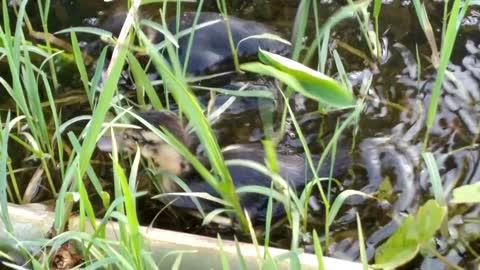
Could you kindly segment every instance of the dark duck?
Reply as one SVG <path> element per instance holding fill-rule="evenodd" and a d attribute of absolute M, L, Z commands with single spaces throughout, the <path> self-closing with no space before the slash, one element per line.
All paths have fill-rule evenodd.
<path fill-rule="evenodd" d="M 188 65 L 186 70 L 189 75 L 196 76 L 225 71 L 233 70 L 234 66 L 233 56 L 228 33 L 227 22 L 221 14 L 210 12 L 202 12 L 199 14 L 197 24 L 193 25 L 196 14 L 191 12 L 185 12 L 180 19 L 179 32 L 190 29 L 195 26 L 195 31 L 177 37 L 178 49 L 178 58 L 182 65 Z M 280 37 L 281 35 L 269 26 L 252 21 L 245 20 L 232 16 L 228 16 L 228 25 L 230 29 L 232 42 L 235 47 L 239 61 L 244 62 L 256 59 L 259 48 L 274 53 L 285 55 L 290 54 L 290 45 L 270 37 L 266 37 L 265 34 L 274 35 Z M 125 13 L 115 13 L 100 24 L 100 27 L 113 33 L 114 35 L 118 35 L 125 19 Z M 151 39 L 153 43 L 159 43 L 164 41 L 164 35 L 146 26 L 144 30 Z M 177 33 L 176 18 L 171 18 L 167 20 L 167 29 L 173 34 Z M 188 63 L 185 63 L 187 57 L 188 45 L 192 33 L 193 35 L 190 52 L 188 59 Z M 165 55 L 168 59 L 168 54 L 165 49 Z M 98 44 L 92 46 L 96 48 Z"/>
<path fill-rule="evenodd" d="M 220 197 L 208 183 L 202 180 L 189 163 L 174 147 L 168 144 L 151 131 L 137 121 L 133 123 L 141 128 L 135 129 L 131 128 L 123 130 L 122 134 L 116 136 L 118 148 L 125 153 L 135 153 L 138 145 L 143 158 L 153 163 L 157 173 L 166 172 L 182 178 L 193 192 L 204 192 L 216 197 Z M 277 160 L 280 170 L 279 175 L 286 180 L 293 190 L 300 192 L 308 182 L 312 180 L 313 175 L 308 167 L 305 158 L 301 155 L 279 153 L 277 155 Z M 193 152 L 195 147 L 195 138 L 189 135 L 182 124 L 174 113 L 167 111 L 156 111 L 158 112 L 138 113 L 141 117 L 157 128 L 165 128 Z M 270 188 L 272 184 L 271 177 L 249 167 L 234 165 L 227 166 L 236 188 L 247 186 L 260 186 Z M 222 149 L 224 161 L 235 160 L 247 160 L 265 164 L 265 153 L 261 144 L 237 144 L 228 146 Z M 254 193 L 240 193 L 239 197 L 241 206 L 245 209 L 254 220 L 264 220 L 268 200 L 266 196 Z M 349 152 L 338 150 L 335 156 L 332 177 L 338 177 L 344 174 L 350 163 Z M 197 208 L 189 196 L 163 196 L 163 201 L 179 208 L 193 210 Z M 162 176 L 161 182 L 165 192 L 183 192 L 183 190 L 168 177 Z M 96 146 L 102 151 L 112 151 L 112 138 L 103 136 Z M 222 205 L 203 199 L 199 200 L 204 211 L 210 211 L 222 207 Z M 318 172 L 318 177 L 329 177 L 331 161 L 328 158 Z M 275 205 L 273 217 L 278 218 L 284 214 L 283 206 Z M 199 154 L 197 158 L 202 161 L 208 166 L 207 158 Z M 315 163 L 319 157 L 313 157 Z"/>
<path fill-rule="evenodd" d="M 188 73 L 192 75 L 200 75 L 206 73 L 212 73 L 233 68 L 233 60 L 232 51 L 229 42 L 226 22 L 222 16 L 216 13 L 206 12 L 202 12 L 199 17 L 197 25 L 210 22 L 214 23 L 196 30 L 194 36 L 188 64 Z M 275 53 L 285 55 L 290 54 L 290 46 L 277 40 L 259 36 L 267 33 L 279 36 L 281 35 L 269 27 L 263 24 L 230 16 L 228 21 L 232 38 L 232 42 L 236 47 L 236 51 L 240 60 L 245 61 L 251 60 L 256 58 L 259 48 Z M 186 54 L 189 35 L 179 39 L 179 60 L 185 65 Z M 181 17 L 180 31 L 193 27 L 194 13 L 186 13 Z M 173 18 L 168 24 L 169 31 L 173 31 L 176 27 L 176 22 Z"/>

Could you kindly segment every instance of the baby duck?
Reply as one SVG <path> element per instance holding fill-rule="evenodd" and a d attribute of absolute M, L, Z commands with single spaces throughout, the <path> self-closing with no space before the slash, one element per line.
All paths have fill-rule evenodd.
<path fill-rule="evenodd" d="M 192 192 L 202 192 L 218 197 L 216 191 L 196 173 L 185 157 L 180 154 L 174 147 L 168 144 L 143 125 L 138 121 L 133 124 L 138 125 L 140 129 L 129 128 L 124 130 L 121 136 L 115 136 L 120 151 L 127 153 L 135 153 L 138 145 L 143 158 L 152 161 L 158 172 L 165 171 L 184 179 Z M 288 182 L 291 188 L 296 191 L 302 190 L 306 183 L 312 179 L 313 175 L 307 165 L 305 158 L 299 155 L 288 155 L 277 152 L 277 160 L 280 170 L 279 175 Z M 157 128 L 163 128 L 167 130 L 186 146 L 192 149 L 194 140 L 189 136 L 181 122 L 174 113 L 167 111 L 155 111 L 157 112 L 138 113 L 138 115 Z M 271 177 L 251 168 L 237 165 L 228 165 L 228 169 L 236 188 L 253 185 L 271 188 Z M 261 144 L 236 144 L 223 148 L 222 153 L 225 161 L 242 159 L 265 164 L 265 153 Z M 239 197 L 241 206 L 247 210 L 252 219 L 262 220 L 265 216 L 268 198 L 262 195 L 251 193 L 241 193 Z M 341 176 L 346 170 L 351 162 L 348 152 L 339 149 L 336 154 L 333 177 Z M 176 207 L 186 209 L 193 209 L 197 208 L 189 196 L 171 196 L 162 197 L 173 200 L 169 203 Z M 162 177 L 161 184 L 166 192 L 183 192 L 180 187 L 167 177 Z M 112 138 L 103 136 L 96 145 L 102 151 L 109 152 L 112 148 Z M 219 204 L 198 198 L 204 211 L 209 211 L 222 207 Z M 318 177 L 328 177 L 330 173 L 330 162 L 329 157 L 317 173 Z M 282 206 L 277 205 L 274 209 L 273 216 L 278 217 L 282 216 L 284 212 Z M 200 155 L 199 159 L 208 167 L 207 158 Z"/>

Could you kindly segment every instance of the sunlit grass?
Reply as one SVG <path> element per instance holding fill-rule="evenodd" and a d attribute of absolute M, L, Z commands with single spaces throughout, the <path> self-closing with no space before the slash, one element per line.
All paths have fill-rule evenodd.
<path fill-rule="evenodd" d="M 5 123 L 5 128 L 1 128 L 1 142 L 0 140 L 2 150 L 0 154 L 0 194 L 2 195 L 0 199 L 0 205 L 2 210 L 0 214 L 1 214 L 1 218 L 4 225 L 6 229 L 9 233 L 13 233 L 13 229 L 8 212 L 7 201 L 7 190 L 8 186 L 7 179 L 7 165 L 8 150 L 7 152 L 8 145 L 9 133 L 10 131 L 8 127 L 10 126 L 10 114 L 8 114 Z"/>
<path fill-rule="evenodd" d="M 23 45 L 24 38 L 21 25 L 22 18 L 25 14 L 25 1 L 19 6 L 14 38 L 11 34 L 8 12 L 6 1 L 2 1 L 4 25 L 0 30 L 0 36 L 3 46 L 2 55 L 6 57 L 12 77 L 12 86 L 2 78 L 1 84 L 16 102 L 18 112 L 25 116 L 18 117 L 13 121 L 7 118 L 2 134 L 1 158 L 5 161 L 0 169 L 0 188 L 6 194 L 9 189 L 7 182 L 7 162 L 8 154 L 7 147 L 9 137 L 24 147 L 38 158 L 48 180 L 53 194 L 57 196 L 55 232 L 60 234 L 52 242 L 51 256 L 63 243 L 72 239 L 82 239 L 86 250 L 94 251 L 99 247 L 106 253 L 96 258 L 116 264 L 112 257 L 105 259 L 100 258 L 114 250 L 104 240 L 103 226 L 97 227 L 95 213 L 84 183 L 85 173 L 96 188 L 107 207 L 111 204 L 105 195 L 90 163 L 92 153 L 96 146 L 101 127 L 113 96 L 116 91 L 119 75 L 123 67 L 122 58 L 126 59 L 126 49 L 121 51 L 113 68 L 98 99 L 94 98 L 99 80 L 98 70 L 93 79 L 89 82 L 75 35 L 72 35 L 77 65 L 91 106 L 94 111 L 89 123 L 83 133 L 84 137 L 79 141 L 73 133 L 62 134 L 58 109 L 55 104 L 52 88 L 46 74 L 31 62 L 30 52 L 42 53 L 41 49 Z M 137 269 L 143 269 L 148 260 L 138 230 L 139 226 L 134 202 L 123 173 L 119 166 L 115 167 L 118 185 L 123 188 L 112 205 L 122 205 L 118 199 L 125 198 L 126 218 L 118 220 L 129 225 L 128 230 L 123 230 L 124 249 L 120 253 L 123 258 L 132 258 L 131 262 L 120 260 L 119 266 L 125 263 Z M 78 201 L 82 231 L 90 226 L 99 232 L 95 234 L 99 241 L 89 235 L 78 232 L 62 233 L 73 206 Z M 50 173 L 51 168 L 58 165 L 64 181 L 58 195 Z M 6 196 L 1 198 L 2 220 L 10 233 L 14 230 L 9 223 Z M 52 120 L 48 119 L 44 113 L 40 97 L 41 90 L 46 92 Z M 64 154 L 64 134 L 68 137 L 73 148 L 66 160 Z M 29 131 L 23 131 L 19 137 L 14 133 L 16 125 L 25 120 Z M 43 269 L 49 265 L 48 261 L 40 262 L 33 260 L 34 269 Z M 52 132 L 48 123 L 52 121 L 56 132 Z M 117 212 L 108 212 L 118 218 Z M 114 216 L 106 216 L 109 221 Z M 117 252 L 109 254 L 117 257 Z M 42 14 L 43 17 L 48 17 L 48 13 Z M 86 252 L 86 259 L 91 255 Z M 50 9 L 47 2 L 46 10 Z M 48 56 L 48 52 L 42 55 Z"/>
<path fill-rule="evenodd" d="M 6 5 L 3 0 L 3 7 L 4 26 L 0 30 L 0 38 L 3 45 L 1 52 L 7 60 L 12 80 L 11 86 L 4 78 L 0 78 L 0 83 L 17 105 L 17 111 L 25 116 L 24 120 L 30 129 L 26 132 L 21 133 L 26 138 L 26 142 L 23 144 L 27 151 L 32 152 L 33 155 L 40 160 L 42 169 L 45 171 L 52 193 L 56 195 L 56 189 L 50 173 L 50 166 L 56 164 L 56 156 L 50 143 L 47 123 L 40 100 L 40 86 L 46 83 L 46 75 L 32 64 L 30 56 L 31 51 L 39 53 L 43 53 L 39 48 L 32 49 L 30 45 L 23 44 L 24 36 L 21 23 L 25 13 L 25 2 L 19 7 L 16 27 L 13 36 L 10 29 L 9 14 Z M 12 139 L 19 141 L 18 137 L 11 133 Z M 51 88 L 46 88 L 47 95 L 51 95 Z"/>

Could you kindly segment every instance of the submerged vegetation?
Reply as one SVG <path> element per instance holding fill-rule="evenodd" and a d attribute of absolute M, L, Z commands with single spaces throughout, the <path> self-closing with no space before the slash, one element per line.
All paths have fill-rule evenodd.
<path fill-rule="evenodd" d="M 53 23 L 62 12 L 62 1 L 2 1 L 0 36 L 0 211 L 1 225 L 0 262 L 15 269 L 66 269 L 78 266 L 89 268 L 157 269 L 171 257 L 170 268 L 179 269 L 190 251 L 172 249 L 162 258 L 154 258 L 144 225 L 216 236 L 223 269 L 248 267 L 237 244 L 238 266 L 229 264 L 221 239 L 250 240 L 257 248 L 257 268 L 277 269 L 287 257 L 292 269 L 301 269 L 300 255 L 305 250 L 317 254 L 319 269 L 324 269 L 323 255 L 361 262 L 363 268 L 433 267 L 471 268 L 478 264 L 478 211 L 479 197 L 478 146 L 479 122 L 478 95 L 479 77 L 474 68 L 480 49 L 466 37 L 469 54 L 463 61 L 467 75 L 454 66 L 460 32 L 468 35 L 463 22 L 469 11 L 479 13 L 465 1 L 445 1 L 444 6 L 414 0 L 412 6 L 392 8 L 412 10 L 407 33 L 393 34 L 397 27 L 382 17 L 388 8 L 379 1 L 347 1 L 344 6 L 329 5 L 328 17 L 321 17 L 323 4 L 309 0 L 297 1 L 293 20 L 282 31 L 238 37 L 237 25 L 268 31 L 269 27 L 235 18 L 241 8 L 256 13 L 269 1 L 186 1 L 125 1 L 122 15 L 110 14 L 117 25 L 79 26 L 70 21 L 60 27 Z M 122 130 L 143 130 L 169 147 L 187 161 L 188 175 L 158 168 L 154 160 L 146 158 L 145 146 L 155 141 L 146 135 L 136 140 L 126 152 L 121 146 Z M 13 204 L 29 206 L 39 202 L 55 209 L 49 234 L 37 239 L 23 239 L 10 210 L 18 209 Z M 200 45 L 202 30 L 222 27 L 206 39 L 228 39 L 224 62 L 200 63 L 209 50 Z M 182 140 L 176 131 L 147 121 L 143 115 L 150 110 L 176 114 L 181 127 L 192 141 Z M 257 142 L 261 160 L 228 158 L 228 146 Z M 268 179 L 268 185 L 240 184 L 234 166 Z M 294 185 L 288 158 L 301 155 L 304 165 L 301 184 Z M 202 180 L 204 191 L 195 189 L 189 177 L 192 172 Z M 271 256 L 269 246 L 289 248 L 287 255 Z M 97 150 L 107 135 L 111 141 L 108 155 Z M 245 202 L 261 203 L 259 216 L 245 206 Z M 110 238 L 108 228 L 114 220 L 118 225 L 117 238 Z M 185 199 L 194 207 L 194 213 L 177 208 Z M 69 223 L 70 216 L 78 216 L 78 229 Z M 103 7 L 86 1 L 87 8 Z M 185 24 L 185 8 L 191 12 Z M 290 42 L 281 36 L 291 32 Z M 262 12 L 269 17 L 272 6 Z M 150 7 L 154 15 L 144 13 Z M 437 20 L 442 8 L 444 16 Z M 173 193 L 167 185 L 177 188 Z"/>

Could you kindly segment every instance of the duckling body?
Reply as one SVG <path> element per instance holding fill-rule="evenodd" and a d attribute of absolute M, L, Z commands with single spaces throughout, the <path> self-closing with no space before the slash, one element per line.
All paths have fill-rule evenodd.
<path fill-rule="evenodd" d="M 218 197 L 216 191 L 196 173 L 187 161 L 171 146 L 167 144 L 151 132 L 143 129 L 126 129 L 118 141 L 120 150 L 131 153 L 139 145 L 143 157 L 152 161 L 160 171 L 167 171 L 184 179 L 192 192 L 202 192 Z M 312 181 L 313 174 L 307 165 L 305 158 L 300 155 L 288 155 L 281 153 L 277 153 L 277 162 L 280 168 L 279 175 L 286 180 L 291 188 L 296 191 L 301 191 L 307 182 Z M 271 177 L 249 167 L 241 166 L 236 164 L 227 166 L 236 189 L 246 186 L 260 186 L 270 188 L 272 184 Z M 162 127 L 168 130 L 186 145 L 190 146 L 192 140 L 188 136 L 175 115 L 169 112 L 154 112 L 139 115 L 156 127 Z M 227 162 L 233 160 L 244 160 L 253 161 L 265 165 L 265 153 L 261 144 L 236 144 L 222 149 L 223 158 Z M 249 212 L 250 216 L 256 219 L 264 219 L 268 198 L 262 195 L 253 193 L 240 193 L 239 197 L 241 206 Z M 339 150 L 336 155 L 332 176 L 337 177 L 343 174 L 351 162 L 348 152 Z M 179 208 L 188 209 L 193 209 L 197 208 L 190 197 L 172 195 L 162 197 L 165 202 Z M 170 178 L 162 178 L 162 184 L 166 192 L 183 192 Z M 328 158 L 317 173 L 318 177 L 329 177 L 331 162 Z M 203 210 L 209 211 L 223 206 L 216 203 L 199 198 Z M 96 144 L 101 151 L 109 151 L 110 147 L 106 146 L 112 139 L 107 139 Z M 284 213 L 281 206 L 274 208 L 274 217 L 279 217 Z M 314 157 L 314 165 L 318 158 Z M 207 160 L 203 157 L 198 158 L 202 160 Z"/>
<path fill-rule="evenodd" d="M 301 192 L 307 183 L 311 181 L 314 175 L 308 166 L 305 157 L 295 154 L 288 155 L 281 153 L 277 153 L 277 161 L 280 170 L 278 174 L 289 184 L 290 188 L 297 192 Z M 273 186 L 271 177 L 252 168 L 238 165 L 227 165 L 230 174 L 236 189 L 247 186 L 260 186 L 269 188 Z M 252 161 L 260 164 L 265 165 L 265 153 L 261 144 L 235 144 L 222 149 L 223 158 L 227 162 L 233 160 L 243 160 Z M 245 209 L 254 220 L 264 220 L 268 201 L 268 197 L 255 193 L 238 193 L 241 206 Z M 347 151 L 338 151 L 335 160 L 334 169 L 332 173 L 332 177 L 337 177 L 343 175 L 352 161 Z M 211 195 L 218 197 L 218 195 L 209 184 L 204 181 L 197 175 L 189 179 L 189 187 L 192 192 L 205 192 Z M 197 208 L 190 197 L 180 196 L 166 196 L 165 201 L 178 208 L 191 209 Z M 328 177 L 330 174 L 330 159 L 327 159 L 324 164 L 317 173 L 318 177 Z M 210 211 L 223 206 L 206 200 L 199 199 L 202 207 L 205 211 Z M 274 204 L 273 212 L 272 214 L 273 218 L 279 218 L 285 213 L 282 205 Z M 318 157 L 313 157 L 315 165 L 318 161 Z"/>

